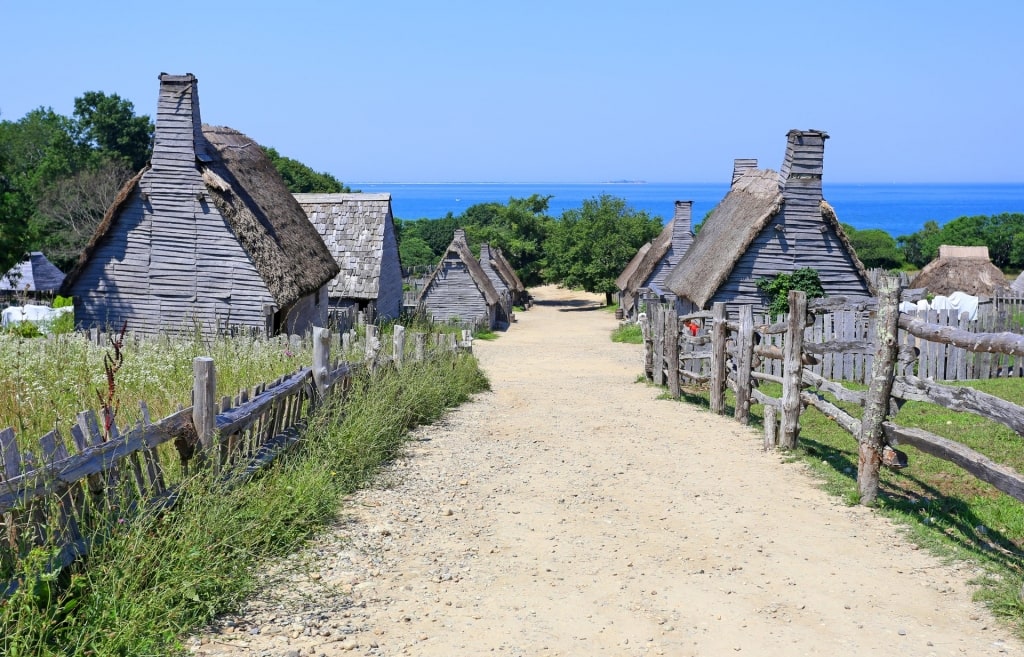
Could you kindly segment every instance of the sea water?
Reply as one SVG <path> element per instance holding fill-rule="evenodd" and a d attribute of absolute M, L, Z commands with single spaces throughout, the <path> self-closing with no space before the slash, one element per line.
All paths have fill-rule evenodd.
<path fill-rule="evenodd" d="M 489 202 L 507 203 L 510 198 L 524 198 L 536 194 L 550 197 L 549 214 L 557 218 L 567 210 L 580 208 L 584 200 L 596 198 L 606 194 L 624 199 L 629 207 L 667 221 L 673 216 L 675 200 L 693 200 L 692 218 L 696 224 L 727 194 L 728 185 L 712 183 L 368 183 L 348 183 L 350 188 L 369 193 L 391 192 L 394 216 L 403 219 L 440 218 L 449 214 L 458 215 L 474 204 Z M 936 221 L 940 225 L 961 216 L 1024 213 L 1024 183 L 985 184 L 907 183 L 877 184 L 827 183 L 823 185 L 824 197 L 835 209 L 839 220 L 859 230 L 874 228 L 883 229 L 895 237 L 920 231 L 927 221 Z"/>

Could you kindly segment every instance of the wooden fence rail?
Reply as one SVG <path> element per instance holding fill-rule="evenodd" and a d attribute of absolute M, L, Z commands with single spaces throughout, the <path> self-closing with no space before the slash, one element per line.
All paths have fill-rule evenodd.
<path fill-rule="evenodd" d="M 388 363 L 400 368 L 405 358 L 405 329 L 396 326 L 391 354 L 384 354 L 373 332 L 368 332 L 365 347 L 367 358 L 361 363 L 331 362 L 331 333 L 326 329 L 313 329 L 313 363 L 275 381 L 238 392 L 235 397 L 216 398 L 216 372 L 212 359 L 200 357 L 194 360 L 193 404 L 151 424 L 144 402 L 140 424 L 122 433 L 112 417 L 98 417 L 94 411 L 82 411 L 70 431 L 75 453 L 71 454 L 62 435 L 55 429 L 38 440 L 38 450 L 22 449 L 12 429 L 0 430 L 0 574 L 17 572 L 17 562 L 34 547 L 49 546 L 55 551 L 51 567 L 65 566 L 89 552 L 93 535 L 106 524 L 129 521 L 141 509 L 174 503 L 177 487 L 167 483 L 168 462 L 161 460 L 160 447 L 171 443 L 176 449 L 182 476 L 199 467 L 209 467 L 238 486 L 298 440 L 316 406 L 335 391 L 348 389 L 354 370 L 366 366 L 372 371 Z M 443 353 L 472 349 L 472 336 L 438 335 L 430 349 L 426 334 L 413 334 L 413 360 L 421 360 Z M 18 587 L 16 578 L 5 584 L 0 580 L 0 596 L 9 595 Z"/>
<path fill-rule="evenodd" d="M 892 362 L 884 362 L 874 378 L 884 397 L 878 412 L 865 415 L 878 429 L 872 429 L 824 398 L 825 393 L 841 401 L 868 406 L 872 394 L 850 390 L 820 372 L 852 372 L 857 380 L 870 383 L 878 345 L 874 324 L 881 311 L 876 300 L 850 300 L 835 298 L 807 302 L 799 292 L 790 297 L 790 311 L 785 322 L 753 324 L 749 312 L 740 310 L 738 322 L 727 320 L 724 306 L 715 303 L 709 322 L 707 315 L 678 317 L 681 327 L 692 320 L 704 322 L 695 336 L 685 330 L 672 333 L 671 309 L 648 305 L 649 315 L 641 318 L 645 344 L 645 368 L 654 382 L 668 381 L 667 370 L 678 369 L 681 380 L 708 382 L 711 411 L 724 413 L 726 385 L 735 392 L 735 417 L 746 424 L 751 402 L 765 404 L 765 446 L 795 447 L 800 414 L 808 405 L 816 408 L 857 438 L 862 448 L 877 451 L 879 464 L 902 468 L 905 456 L 894 448 L 906 443 L 952 463 L 1019 500 L 1024 501 L 1024 476 L 959 443 L 916 428 L 900 427 L 887 419 L 907 400 L 930 402 L 998 422 L 1024 436 L 1024 407 L 970 388 L 943 385 L 914 373 L 923 369 L 918 358 L 935 344 L 962 350 L 973 362 L 999 362 L 1024 357 L 1024 336 L 1010 332 L 984 333 L 946 324 L 930 323 L 920 316 L 891 309 L 900 332 L 892 347 Z M 827 340 L 827 333 L 818 331 L 817 317 L 827 313 L 869 319 L 842 340 Z M 877 487 L 877 467 L 871 484 L 872 472 L 857 472 L 863 502 L 871 502 L 871 486 Z M 758 380 L 782 383 L 782 398 L 774 398 L 758 390 Z M 667 358 L 672 341 L 680 345 L 679 356 L 672 361 Z M 858 356 L 876 352 L 858 363 L 845 359 L 850 352 Z M 880 443 L 871 447 L 871 436 L 880 436 Z M 831 356 L 831 368 L 820 367 Z"/>

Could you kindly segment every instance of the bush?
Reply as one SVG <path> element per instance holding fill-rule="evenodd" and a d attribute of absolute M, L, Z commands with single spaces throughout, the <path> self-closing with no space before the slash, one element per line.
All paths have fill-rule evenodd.
<path fill-rule="evenodd" d="M 769 314 L 774 318 L 787 313 L 789 308 L 788 295 L 791 290 L 800 290 L 805 292 L 808 299 L 821 298 L 825 296 L 817 270 L 808 267 L 795 270 L 792 274 L 781 273 L 771 278 L 765 277 L 758 280 L 756 284 L 757 288 L 767 297 Z"/>

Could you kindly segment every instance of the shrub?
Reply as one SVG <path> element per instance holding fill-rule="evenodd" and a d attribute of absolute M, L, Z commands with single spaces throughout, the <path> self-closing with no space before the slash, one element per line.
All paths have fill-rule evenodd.
<path fill-rule="evenodd" d="M 790 274 L 784 273 L 777 274 L 773 277 L 763 277 L 756 282 L 757 288 L 767 297 L 768 305 L 767 310 L 773 319 L 788 312 L 788 293 L 792 290 L 800 290 L 805 292 L 808 299 L 821 298 L 825 296 L 818 273 L 813 268 L 805 267 L 794 271 Z"/>

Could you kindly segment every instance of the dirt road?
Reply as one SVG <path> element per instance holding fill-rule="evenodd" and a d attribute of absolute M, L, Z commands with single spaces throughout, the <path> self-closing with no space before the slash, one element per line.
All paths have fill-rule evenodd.
<path fill-rule="evenodd" d="M 387 470 L 380 485 L 348 500 L 344 519 L 303 552 L 281 563 L 241 616 L 224 619 L 191 644 L 196 655 L 324 655 L 523 656 L 546 655 L 899 655 L 903 656 L 1024 654 L 1021 644 L 970 599 L 970 566 L 948 567 L 904 541 L 889 522 L 868 510 L 843 506 L 818 489 L 801 467 L 760 451 L 760 435 L 727 419 L 658 397 L 659 391 L 636 381 L 643 361 L 640 347 L 609 342 L 615 319 L 597 308 L 598 297 L 541 287 L 536 305 L 495 342 L 477 342 L 475 350 L 494 387 L 437 425 L 419 430 L 407 453 Z"/>

